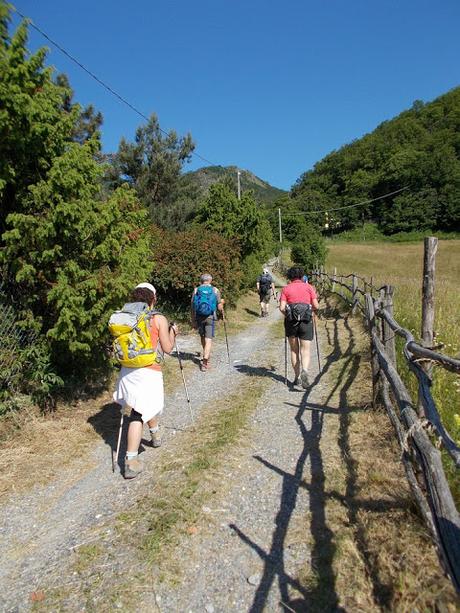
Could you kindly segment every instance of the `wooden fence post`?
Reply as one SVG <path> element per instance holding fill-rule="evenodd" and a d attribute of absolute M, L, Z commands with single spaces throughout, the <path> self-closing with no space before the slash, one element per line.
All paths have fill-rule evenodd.
<path fill-rule="evenodd" d="M 365 301 L 367 321 L 369 331 L 370 339 L 371 364 L 372 372 L 372 404 L 374 409 L 376 409 L 378 405 L 378 401 L 380 390 L 380 367 L 376 350 L 373 341 L 373 333 L 376 329 L 375 313 L 373 300 L 370 294 L 365 294 Z"/>
<path fill-rule="evenodd" d="M 396 368 L 395 334 L 387 322 L 383 318 L 382 323 L 382 337 L 385 349 L 394 367 Z M 394 286 L 385 286 L 383 302 L 382 307 L 393 317 L 393 302 Z"/>
<path fill-rule="evenodd" d="M 421 330 L 423 345 L 426 347 L 432 347 L 434 340 L 434 301 L 435 279 L 435 262 L 438 243 L 438 239 L 434 237 L 426 237 L 424 240 L 424 264 L 423 275 L 422 298 L 422 330 Z"/>
<path fill-rule="evenodd" d="M 434 341 L 434 305 L 435 283 L 435 267 L 436 255 L 438 244 L 438 239 L 434 237 L 426 237 L 424 240 L 424 259 L 423 272 L 422 295 L 422 323 L 421 328 L 422 344 L 427 348 L 433 347 Z M 433 365 L 428 362 L 422 362 L 422 366 L 431 381 L 433 372 Z M 423 406 L 419 395 L 417 406 L 419 416 L 424 416 L 424 411 Z"/>
<path fill-rule="evenodd" d="M 335 292 L 335 286 L 337 273 L 337 269 L 335 266 L 334 268 L 332 280 L 332 292 Z"/>
<path fill-rule="evenodd" d="M 356 291 L 357 287 L 357 279 L 355 273 L 352 273 L 352 315 L 356 315 L 355 314 L 357 307 L 356 303 L 357 301 L 357 295 Z"/>

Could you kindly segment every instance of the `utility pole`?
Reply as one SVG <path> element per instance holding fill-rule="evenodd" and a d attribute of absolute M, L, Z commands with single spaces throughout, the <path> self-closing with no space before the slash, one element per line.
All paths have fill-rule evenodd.
<path fill-rule="evenodd" d="M 238 169 L 237 173 L 238 189 L 238 200 L 242 199 L 241 198 L 241 185 L 240 181 L 241 173 Z"/>
<path fill-rule="evenodd" d="M 282 243 L 282 232 L 281 215 L 281 208 L 278 208 L 279 226 L 279 238 L 280 246 Z"/>

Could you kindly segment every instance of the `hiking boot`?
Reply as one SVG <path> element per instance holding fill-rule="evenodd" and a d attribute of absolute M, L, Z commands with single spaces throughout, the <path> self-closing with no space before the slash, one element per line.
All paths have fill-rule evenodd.
<path fill-rule="evenodd" d="M 201 362 L 200 367 L 202 372 L 206 372 L 210 368 L 209 364 L 209 360 L 207 359 L 203 359 Z"/>
<path fill-rule="evenodd" d="M 141 462 L 136 458 L 129 460 L 125 459 L 124 478 L 127 479 L 132 479 L 139 475 L 143 471 L 143 467 Z"/>
<path fill-rule="evenodd" d="M 160 447 L 162 443 L 160 427 L 156 432 L 150 432 L 151 438 L 152 447 L 156 448 Z"/>
<path fill-rule="evenodd" d="M 307 371 L 303 370 L 301 371 L 300 380 L 301 384 L 304 389 L 308 389 L 308 388 L 310 385 L 309 379 Z"/>
<path fill-rule="evenodd" d="M 293 388 L 296 387 L 300 386 L 300 379 L 301 378 L 297 377 L 292 381 L 292 384 L 291 384 Z"/>

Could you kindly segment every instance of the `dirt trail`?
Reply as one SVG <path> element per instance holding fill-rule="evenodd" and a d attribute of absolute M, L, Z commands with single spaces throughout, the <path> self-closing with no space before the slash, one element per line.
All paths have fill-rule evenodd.
<path fill-rule="evenodd" d="M 169 437 L 178 437 L 189 425 L 190 419 L 182 386 L 166 399 L 164 423 L 165 445 L 159 451 L 148 449 L 142 456 L 147 470 L 133 482 L 125 482 L 118 471 L 113 475 L 110 466 L 110 449 L 114 442 L 113 435 L 97 445 L 77 475 L 65 469 L 59 478 L 44 488 L 38 488 L 24 495 L 13 496 L 6 506 L 0 507 L 2 522 L 0 530 L 0 611 L 20 611 L 28 609 L 30 593 L 48 582 L 46 577 L 51 577 L 68 562 L 74 548 L 85 541 L 85 536 L 96 526 L 105 522 L 112 516 L 129 507 L 131 503 L 150 481 L 158 455 L 167 450 Z M 193 409 L 198 413 L 201 407 L 236 388 L 246 375 L 234 368 L 234 364 L 255 364 L 254 355 L 270 343 L 270 324 L 279 318 L 281 314 L 273 309 L 269 319 L 260 319 L 242 333 L 231 338 L 230 344 L 232 365 L 228 364 L 224 339 L 216 340 L 213 356 L 213 369 L 205 374 L 195 371 L 187 379 Z M 180 339 L 180 349 L 185 360 L 194 360 L 199 346 L 198 338 L 194 336 Z M 114 411 L 109 403 L 101 407 L 101 411 Z"/>

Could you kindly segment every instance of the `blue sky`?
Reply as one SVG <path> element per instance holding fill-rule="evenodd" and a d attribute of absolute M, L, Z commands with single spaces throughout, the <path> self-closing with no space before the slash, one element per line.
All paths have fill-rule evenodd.
<path fill-rule="evenodd" d="M 193 133 L 198 153 L 214 163 L 244 167 L 278 187 L 289 188 L 299 176 L 330 151 L 374 129 L 380 123 L 409 107 L 416 98 L 428 101 L 460 84 L 460 0 L 295 0 L 138 0 L 134 3 L 117 0 L 80 0 L 71 3 L 54 0 L 18 0 L 16 7 L 146 115 L 156 111 L 163 128 Z M 131 140 L 141 120 L 59 52 L 51 47 L 48 62 L 69 75 L 78 102 L 94 104 L 104 115 L 103 141 L 104 151 L 115 151 L 122 135 Z M 45 41 L 31 30 L 30 49 L 45 45 Z M 187 167 L 192 170 L 204 164 L 197 158 Z"/>

